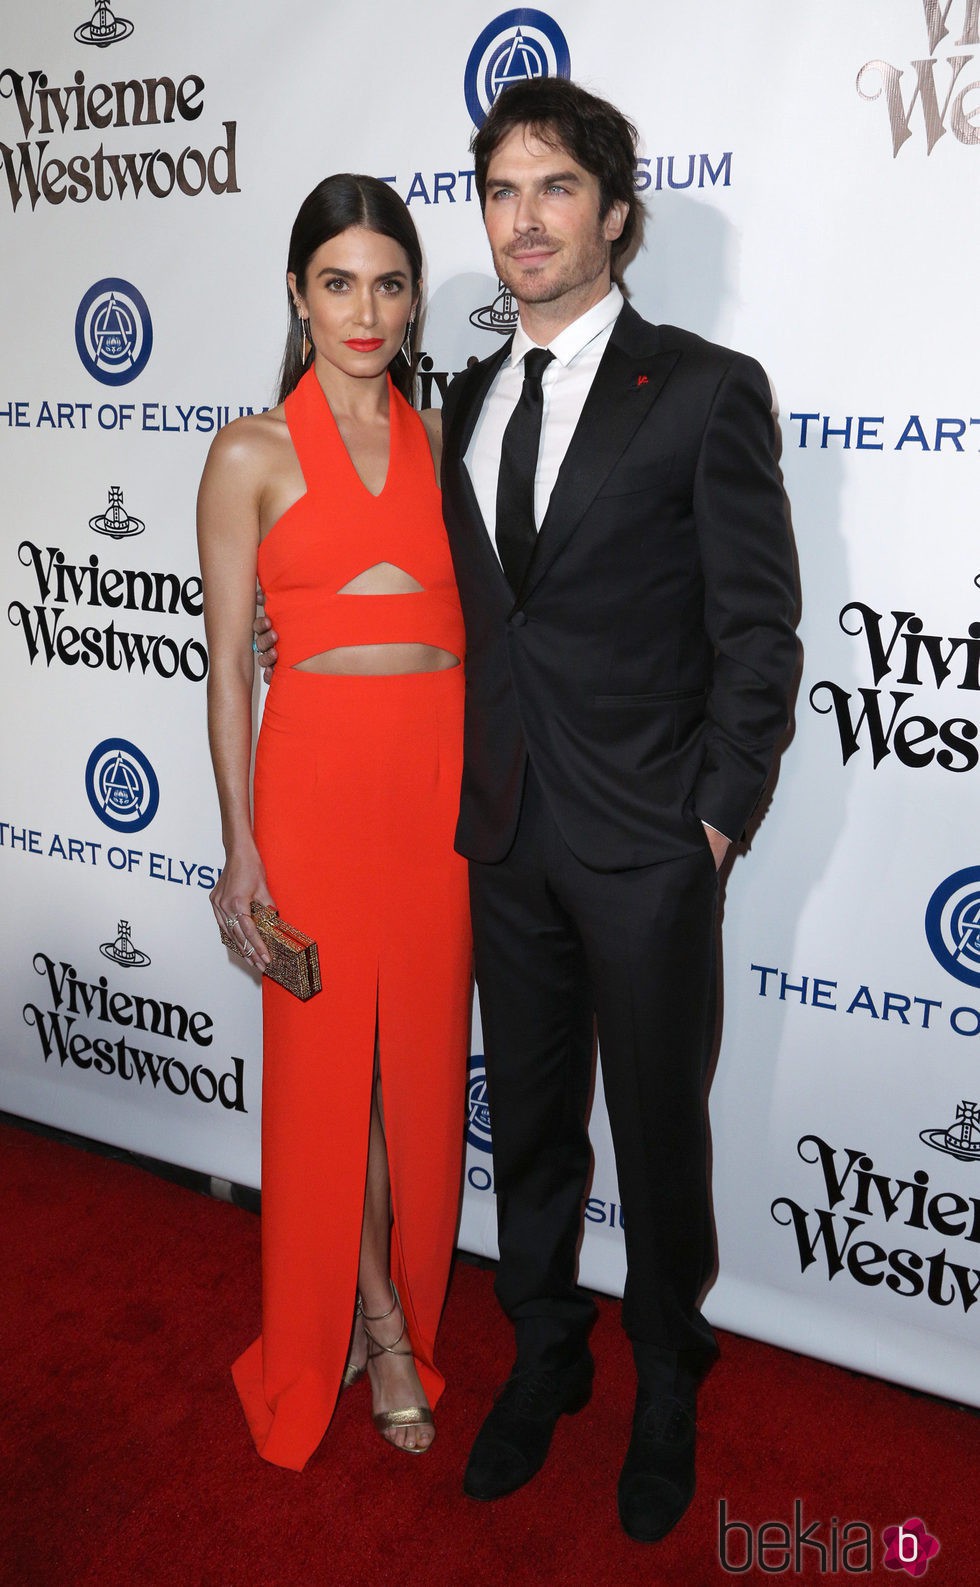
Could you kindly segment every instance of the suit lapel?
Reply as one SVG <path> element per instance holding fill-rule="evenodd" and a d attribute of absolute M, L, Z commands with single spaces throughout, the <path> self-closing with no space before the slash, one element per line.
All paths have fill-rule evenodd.
<path fill-rule="evenodd" d="M 663 349 L 657 328 L 643 321 L 627 303 L 621 313 L 601 361 L 553 489 L 548 508 L 519 596 L 519 604 L 526 600 L 571 537 L 632 438 L 653 407 L 679 355 L 677 351 Z"/>

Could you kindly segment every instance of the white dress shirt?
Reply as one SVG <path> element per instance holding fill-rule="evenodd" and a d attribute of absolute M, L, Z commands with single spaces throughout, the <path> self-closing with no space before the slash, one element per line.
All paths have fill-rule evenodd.
<path fill-rule="evenodd" d="M 535 525 L 540 528 L 560 469 L 624 299 L 618 287 L 613 285 L 605 298 L 564 329 L 548 345 L 555 357 L 542 374 L 543 416 L 534 492 Z M 504 431 L 521 394 L 524 379 L 523 362 L 525 353 L 536 345 L 519 324 L 514 336 L 511 352 L 491 386 L 467 448 L 465 460 L 490 539 L 496 552 L 495 532 L 497 483 Z"/>

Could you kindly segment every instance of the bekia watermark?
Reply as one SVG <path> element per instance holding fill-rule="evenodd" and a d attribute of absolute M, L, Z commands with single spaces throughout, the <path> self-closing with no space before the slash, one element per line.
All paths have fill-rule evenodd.
<path fill-rule="evenodd" d="M 874 1535 L 868 1522 L 861 1520 L 842 1521 L 836 1516 L 805 1523 L 802 1498 L 795 1498 L 791 1520 L 767 1520 L 757 1524 L 731 1518 L 727 1499 L 721 1498 L 718 1507 L 717 1557 L 722 1568 L 727 1574 L 744 1575 L 755 1569 L 769 1575 L 791 1574 L 845 1575 L 872 1574 L 875 1561 Z M 919 1517 L 883 1528 L 884 1552 L 880 1562 L 889 1570 L 900 1571 L 921 1578 L 941 1546 Z"/>
<path fill-rule="evenodd" d="M 902 1570 L 913 1577 L 920 1577 L 925 1574 L 929 1562 L 939 1551 L 939 1541 L 929 1534 L 921 1518 L 910 1518 L 901 1525 L 886 1527 L 883 1534 L 886 1550 L 883 1562 L 887 1569 Z"/>

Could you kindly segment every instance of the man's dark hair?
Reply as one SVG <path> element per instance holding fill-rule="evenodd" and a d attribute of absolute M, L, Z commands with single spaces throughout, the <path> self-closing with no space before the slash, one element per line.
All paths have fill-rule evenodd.
<path fill-rule="evenodd" d="M 498 95 L 482 127 L 473 136 L 470 147 L 475 159 L 475 179 L 481 206 L 485 211 L 487 174 L 490 160 L 501 143 L 516 129 L 522 126 L 547 145 L 563 149 L 582 167 L 597 178 L 599 185 L 599 220 L 604 220 L 614 202 L 629 206 L 623 232 L 611 245 L 613 264 L 630 249 L 640 220 L 640 207 L 635 188 L 636 129 L 614 106 L 566 79 L 546 77 L 513 83 Z"/>

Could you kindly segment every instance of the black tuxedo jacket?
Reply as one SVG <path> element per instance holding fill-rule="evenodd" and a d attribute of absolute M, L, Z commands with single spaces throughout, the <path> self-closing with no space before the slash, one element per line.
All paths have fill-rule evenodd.
<path fill-rule="evenodd" d="M 462 460 L 485 396 L 511 345 L 456 377 L 444 403 L 444 510 L 467 632 L 465 750 L 457 849 L 485 863 L 502 859 L 513 841 L 528 755 L 561 833 L 579 860 L 602 871 L 652 864 L 704 845 L 701 819 L 735 838 L 762 791 L 776 741 L 784 731 L 797 651 L 792 627 L 795 585 L 766 375 L 754 361 L 673 327 L 650 325 L 624 304 L 563 462 L 525 579 L 515 598 L 499 563 Z"/>

